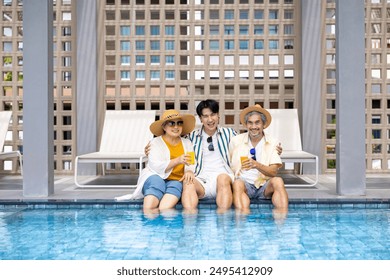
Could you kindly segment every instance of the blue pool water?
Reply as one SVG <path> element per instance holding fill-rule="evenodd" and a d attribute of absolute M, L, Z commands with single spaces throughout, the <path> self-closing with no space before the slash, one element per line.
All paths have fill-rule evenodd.
<path fill-rule="evenodd" d="M 230 259 L 305 260 L 310 259 L 333 260 L 341 259 L 348 260 L 360 259 L 390 260 L 390 210 L 359 207 L 330 207 L 316 208 L 296 207 L 290 210 L 286 219 L 275 219 L 271 209 L 255 208 L 247 215 L 236 213 L 233 209 L 221 214 L 211 207 L 200 208 L 197 214 L 188 214 L 178 210 L 154 216 L 145 216 L 138 207 L 118 209 L 110 207 L 96 205 L 77 209 L 72 207 L 56 208 L 0 208 L 0 259 L 17 260 L 21 259 L 102 260 L 136 260 L 151 259 L 156 260 L 189 259 L 193 260 L 216 259 Z"/>

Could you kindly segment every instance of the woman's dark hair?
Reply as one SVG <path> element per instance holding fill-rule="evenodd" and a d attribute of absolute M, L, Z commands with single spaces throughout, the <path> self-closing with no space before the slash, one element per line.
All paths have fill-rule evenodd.
<path fill-rule="evenodd" d="M 203 109 L 207 108 L 211 110 L 214 113 L 219 113 L 219 104 L 216 100 L 210 99 L 206 99 L 208 100 L 204 100 L 199 103 L 196 108 L 196 111 L 199 117 L 201 117 Z"/>

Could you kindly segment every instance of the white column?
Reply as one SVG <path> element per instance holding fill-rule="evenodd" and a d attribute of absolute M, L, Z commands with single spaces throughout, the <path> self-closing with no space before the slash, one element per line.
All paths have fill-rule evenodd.
<path fill-rule="evenodd" d="M 97 17 L 97 0 L 78 0 L 77 5 L 77 89 L 76 93 L 77 127 L 76 141 L 77 145 L 76 150 L 78 155 L 97 151 L 98 128 L 97 127 L 98 120 L 97 107 Z M 79 175 L 96 175 L 96 164 L 81 164 L 78 170 Z"/>
<path fill-rule="evenodd" d="M 23 194 L 27 197 L 46 197 L 54 193 L 54 139 L 53 120 L 54 116 L 53 111 L 53 5 L 52 0 L 35 0 L 33 1 L 23 1 L 23 43 L 24 47 L 23 56 L 23 74 L 24 78 L 23 85 L 23 157 Z"/>
<path fill-rule="evenodd" d="M 301 61 L 302 59 L 301 85 L 300 116 L 303 150 L 319 156 L 319 170 L 322 170 L 321 166 L 323 154 L 322 131 L 322 126 L 321 87 L 321 31 L 321 0 L 301 0 L 302 28 L 301 32 L 302 36 Z M 305 164 L 303 172 L 307 174 L 311 174 L 315 173 L 315 166 L 312 164 Z"/>
<path fill-rule="evenodd" d="M 364 195 L 366 186 L 365 179 L 366 166 L 365 161 L 365 24 L 365 11 L 364 0 L 337 0 L 336 5 L 336 78 L 337 81 L 336 92 L 336 185 L 337 193 L 341 195 Z"/>

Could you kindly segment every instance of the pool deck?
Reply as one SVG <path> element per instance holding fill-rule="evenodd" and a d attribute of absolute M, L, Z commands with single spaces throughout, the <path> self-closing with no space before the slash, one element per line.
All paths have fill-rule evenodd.
<path fill-rule="evenodd" d="M 130 193 L 135 189 L 129 188 L 109 188 L 104 186 L 92 188 L 80 188 L 75 185 L 72 176 L 55 176 L 54 194 L 46 197 L 23 196 L 23 182 L 21 176 L 3 175 L 0 178 L 0 204 L 25 202 L 29 203 L 38 202 L 55 202 L 98 203 L 102 202 L 107 203 L 116 203 L 115 197 Z M 390 203 L 390 174 L 367 174 L 366 179 L 366 191 L 365 195 L 338 195 L 336 189 L 336 174 L 326 174 L 320 176 L 318 184 L 313 187 L 287 187 L 290 203 L 381 203 Z M 129 178 L 123 175 L 110 175 L 103 178 L 97 178 L 93 181 L 96 184 L 108 183 L 113 184 L 127 182 Z M 307 179 L 311 179 L 311 176 L 301 177 Z M 141 203 L 138 201 L 133 201 L 129 203 Z M 256 203 L 265 203 L 258 200 Z M 133 181 L 137 179 L 131 178 Z"/>

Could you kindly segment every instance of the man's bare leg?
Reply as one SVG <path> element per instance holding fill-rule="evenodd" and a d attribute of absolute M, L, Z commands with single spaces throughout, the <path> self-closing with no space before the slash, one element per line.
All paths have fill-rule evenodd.
<path fill-rule="evenodd" d="M 217 178 L 217 192 L 216 203 L 218 208 L 222 210 L 226 210 L 230 208 L 231 208 L 233 199 L 232 190 L 232 181 L 230 176 L 226 174 L 219 174 Z"/>
<path fill-rule="evenodd" d="M 279 210 L 284 211 L 282 210 L 288 211 L 288 195 L 285 188 L 282 178 L 278 177 L 274 177 L 270 179 L 264 194 L 267 198 L 272 196 L 272 202 L 275 208 Z"/>
<path fill-rule="evenodd" d="M 240 180 L 241 179 L 236 179 L 233 184 L 233 202 L 236 209 L 242 211 L 246 212 L 249 211 L 250 201 L 250 200 L 246 192 L 245 184 L 244 181 Z"/>

